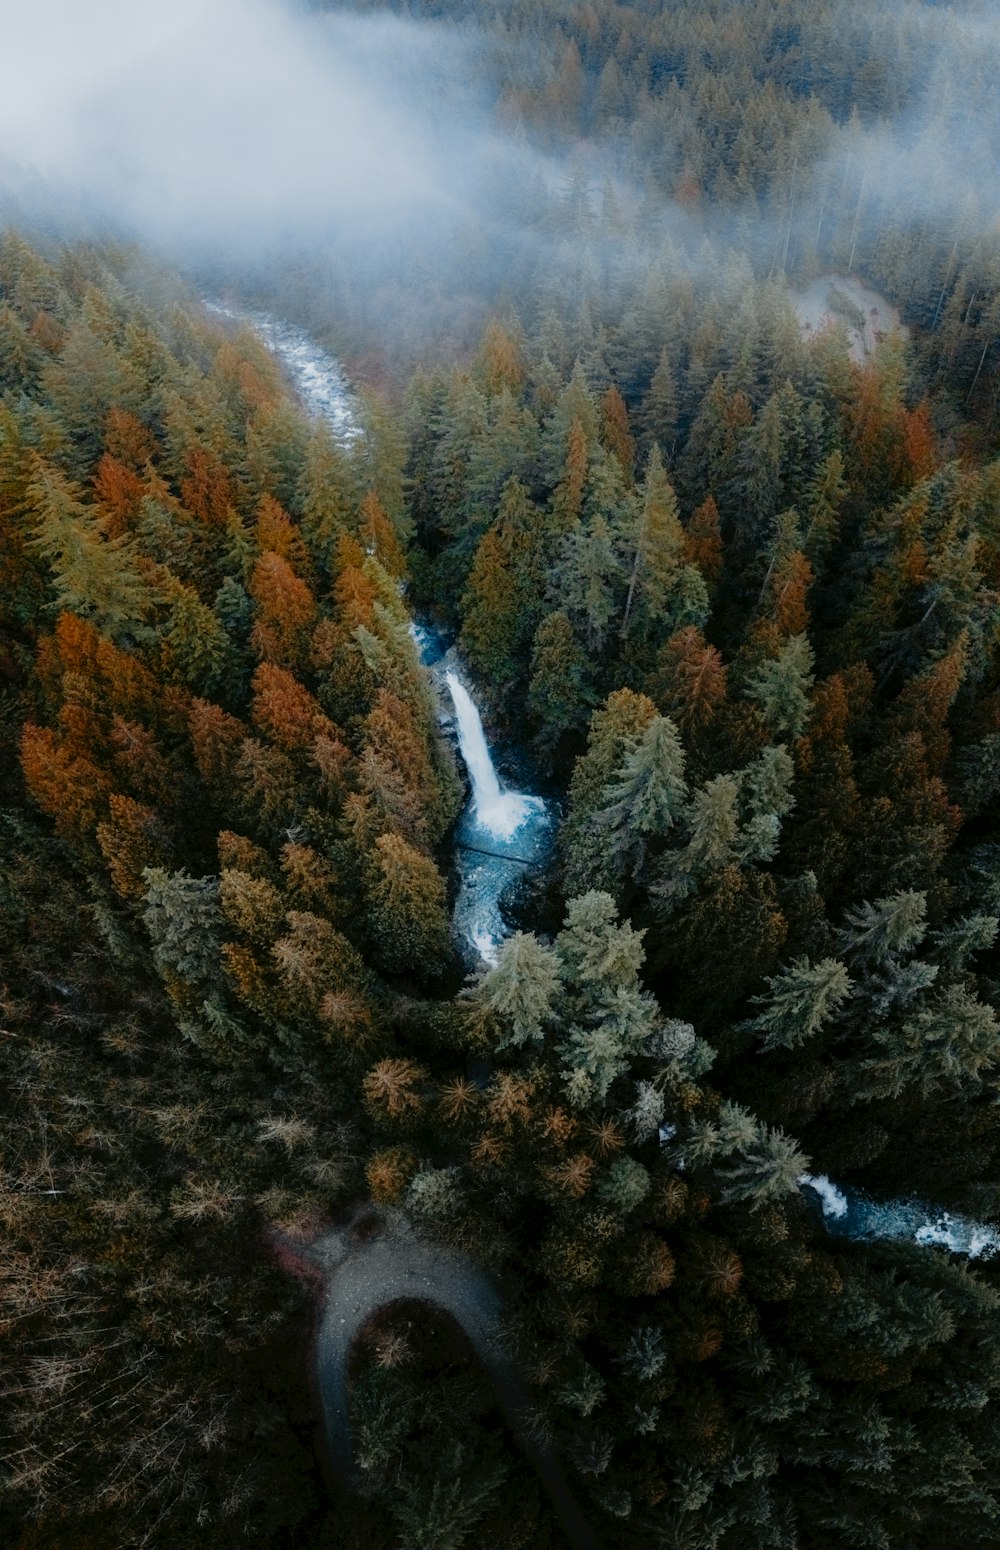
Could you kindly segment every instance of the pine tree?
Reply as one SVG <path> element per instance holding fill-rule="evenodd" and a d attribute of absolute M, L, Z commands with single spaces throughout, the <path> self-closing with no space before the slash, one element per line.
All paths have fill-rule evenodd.
<path fill-rule="evenodd" d="M 201 992 L 215 984 L 219 976 L 219 948 L 222 926 L 219 904 L 219 884 L 215 878 L 193 878 L 184 872 L 170 873 L 157 866 L 144 872 L 146 902 L 143 917 L 152 942 L 154 963 L 168 982 L 175 977 Z"/>
<path fill-rule="evenodd" d="M 517 931 L 502 944 L 496 965 L 483 976 L 469 993 L 471 1001 L 499 1025 L 498 1048 L 515 1047 L 539 1043 L 544 1039 L 545 1029 L 556 1020 L 560 986 L 559 962 L 553 951 L 543 946 L 535 936 Z"/>
<path fill-rule="evenodd" d="M 670 636 L 661 649 L 651 687 L 655 691 L 653 696 L 688 739 L 694 739 L 710 725 L 727 697 L 727 672 L 720 651 L 706 642 L 700 630 L 692 624 Z"/>
<path fill-rule="evenodd" d="M 810 713 L 809 691 L 812 686 L 814 655 L 806 635 L 798 635 L 790 638 L 782 647 L 777 656 L 764 662 L 750 678 L 746 692 L 756 703 L 765 726 L 772 736 L 796 738 L 802 734 Z"/>
<path fill-rule="evenodd" d="M 1000 1061 L 1000 1023 L 994 1010 L 958 984 L 944 989 L 932 1000 L 915 1008 L 901 1028 L 889 1027 L 874 1030 L 874 1040 L 886 1053 L 859 1063 L 857 1095 L 861 1097 L 897 1097 L 911 1087 L 924 1099 L 939 1094 L 950 1096 L 981 1091 L 986 1073 L 992 1072 Z"/>
<path fill-rule="evenodd" d="M 363 963 L 357 951 L 329 921 L 308 911 L 287 911 L 288 932 L 273 943 L 272 956 L 291 1004 L 300 1014 L 303 1008 L 316 1012 L 327 995 L 353 991 L 363 985 L 365 976 Z"/>
<path fill-rule="evenodd" d="M 638 421 L 647 443 L 659 445 L 671 455 L 676 436 L 678 415 L 678 394 L 669 351 L 664 345 L 639 413 Z"/>
<path fill-rule="evenodd" d="M 769 994 L 755 998 L 764 1009 L 747 1026 L 762 1039 L 765 1052 L 781 1047 L 793 1048 L 811 1038 L 828 1023 L 851 993 L 851 980 L 844 965 L 836 959 L 824 959 L 812 965 L 806 957 L 792 962 L 781 974 L 767 979 Z"/>
<path fill-rule="evenodd" d="M 656 619 L 662 614 L 682 553 L 684 538 L 678 515 L 676 497 L 664 471 L 659 447 L 654 445 L 649 458 L 642 490 L 642 508 L 620 633 L 623 638 L 627 635 L 633 606 L 637 600 L 637 589 L 647 619 Z"/>
<path fill-rule="evenodd" d="M 581 729 L 593 699 L 586 658 L 574 636 L 572 626 L 565 613 L 557 610 L 548 614 L 540 623 L 533 641 L 531 657 L 531 674 L 527 702 L 529 711 L 541 724 L 539 740 L 543 748 L 552 751 L 562 734 Z"/>
<path fill-rule="evenodd" d="M 327 431 L 317 429 L 311 437 L 300 478 L 296 505 L 301 514 L 301 530 L 314 564 L 323 576 L 332 579 L 335 571 L 335 556 L 338 539 L 353 528 L 354 493 L 350 471 L 343 456 L 333 444 Z"/>
<path fill-rule="evenodd" d="M 169 625 L 160 638 L 165 674 L 184 683 L 197 694 L 211 694 L 217 691 L 236 670 L 232 643 L 216 613 L 201 601 L 194 590 L 171 577 L 161 589 L 169 602 Z"/>
<path fill-rule="evenodd" d="M 134 900 L 142 898 L 146 891 L 145 869 L 165 860 L 170 847 L 168 837 L 154 810 L 118 793 L 111 793 L 108 800 L 109 817 L 96 826 L 96 838 L 109 870 L 114 887 L 123 898 Z"/>
<path fill-rule="evenodd" d="M 432 860 L 415 849 L 399 836 L 384 833 L 376 840 L 373 861 L 373 876 L 368 902 L 370 931 L 379 957 L 391 972 L 413 972 L 431 976 L 440 971 L 450 955 L 450 927 L 445 906 L 446 894 L 444 882 Z"/>
<path fill-rule="evenodd" d="M 714 591 L 721 575 L 723 564 L 723 548 L 718 507 L 713 497 L 709 494 L 692 514 L 685 528 L 682 555 L 683 560 L 698 570 L 702 576 L 710 594 Z"/>
<path fill-rule="evenodd" d="M 631 483 L 634 471 L 635 445 L 629 426 L 628 410 L 617 387 L 611 385 L 601 400 L 601 441 L 607 451 L 616 458 L 626 483 Z"/>
<path fill-rule="evenodd" d="M 257 607 L 257 618 L 253 628 L 253 642 L 259 655 L 267 661 L 279 663 L 293 670 L 307 661 L 309 634 L 315 619 L 315 600 L 308 586 L 278 554 L 266 553 L 258 560 L 250 580 L 249 591 Z"/>
<path fill-rule="evenodd" d="M 318 736 L 335 737 L 337 729 L 323 713 L 317 701 L 290 671 L 271 662 L 261 662 L 253 674 L 252 720 L 256 728 L 277 747 L 290 754 L 310 752 Z"/>
<path fill-rule="evenodd" d="M 599 655 L 604 648 L 618 605 L 623 579 L 622 567 L 611 525 L 602 511 L 597 511 L 584 525 L 579 523 L 563 541 L 551 591 L 553 599 L 573 622 L 591 657 Z"/>
<path fill-rule="evenodd" d="M 585 890 L 598 878 L 614 883 L 614 867 L 609 866 L 606 837 L 594 824 L 594 817 L 603 805 L 606 790 L 657 715 L 656 707 L 648 698 L 628 690 L 620 690 L 610 696 L 605 704 L 593 712 L 589 730 L 587 751 L 577 761 L 570 784 L 567 815 L 561 835 L 567 893 L 571 895 Z"/>
<path fill-rule="evenodd" d="M 845 466 L 843 454 L 836 448 L 824 461 L 808 489 L 803 509 L 804 521 L 803 551 L 814 566 L 822 562 L 837 536 L 840 509 L 848 493 L 848 486 L 844 477 Z"/>
<path fill-rule="evenodd" d="M 734 858 L 739 837 L 740 803 L 740 783 L 734 775 L 718 775 L 693 794 L 686 817 L 689 834 L 686 846 L 668 854 L 661 863 L 659 877 L 650 890 L 660 911 L 667 916 L 682 903 L 706 875 L 730 865 Z"/>
<path fill-rule="evenodd" d="M 845 916 L 845 924 L 840 934 L 840 948 L 852 962 L 867 966 L 880 966 L 918 946 L 926 934 L 926 915 L 927 901 L 925 893 L 910 890 L 876 900 L 874 904 L 866 902 L 848 911 Z"/>
<path fill-rule="evenodd" d="M 308 579 L 311 571 L 311 561 L 300 531 L 274 497 L 265 494 L 258 503 L 256 521 L 256 540 L 259 552 L 278 554 L 302 579 Z"/>
<path fill-rule="evenodd" d="M 574 1108 L 587 1108 L 604 1100 L 612 1084 L 626 1073 L 632 1060 L 649 1045 L 657 1025 L 657 1008 L 651 997 L 639 987 L 639 971 L 644 960 L 641 932 L 635 932 L 629 923 L 618 924 L 616 903 L 608 894 L 592 891 L 569 902 L 565 924 L 555 944 L 569 998 L 564 1018 L 567 1032 L 560 1046 L 567 1094 Z"/>
<path fill-rule="evenodd" d="M 688 790 L 684 776 L 685 755 L 677 730 L 667 717 L 657 716 L 648 724 L 640 740 L 604 792 L 602 804 L 593 817 L 594 829 L 605 831 L 618 866 L 636 872 L 641 865 L 649 840 L 667 835 L 685 809 Z"/>
<path fill-rule="evenodd" d="M 742 829 L 737 848 L 738 857 L 744 864 L 771 861 L 777 852 L 783 820 L 796 804 L 791 790 L 794 774 L 794 764 L 784 745 L 765 747 L 758 757 L 739 774 L 742 802 Z"/>
<path fill-rule="evenodd" d="M 505 390 L 517 394 L 525 382 L 526 372 L 520 344 L 497 318 L 492 318 L 486 328 L 479 350 L 477 368 L 482 385 L 487 393 L 493 395 Z"/>
<path fill-rule="evenodd" d="M 99 820 L 104 814 L 111 784 L 109 776 L 88 756 L 57 737 L 50 729 L 39 727 L 29 722 L 23 728 L 20 746 L 21 765 L 28 791 L 33 799 L 53 820 L 59 833 L 70 840 L 92 839 Z"/>
<path fill-rule="evenodd" d="M 407 579 L 407 563 L 398 533 L 375 492 L 370 490 L 365 496 L 361 506 L 361 536 L 367 552 L 375 556 L 388 574 L 401 580 Z"/>
<path fill-rule="evenodd" d="M 256 947 L 269 946 L 274 940 L 284 916 L 285 902 L 279 889 L 264 877 L 254 876 L 233 866 L 222 869 L 219 884 L 219 905 L 226 920 L 239 931 Z"/>
<path fill-rule="evenodd" d="M 36 520 L 32 545 L 50 565 L 60 606 L 91 620 L 115 641 L 131 642 L 144 636 L 143 623 L 152 609 L 156 594 L 140 573 L 135 546 L 129 537 L 108 538 L 99 512 L 84 505 L 77 490 L 58 471 L 38 459 L 28 496 Z"/>
<path fill-rule="evenodd" d="M 541 562 L 541 515 L 530 503 L 524 486 L 513 478 L 504 486 L 495 525 L 484 535 L 477 550 L 462 603 L 464 618 L 461 643 L 500 691 L 518 675 L 539 621 L 543 574 Z"/>
<path fill-rule="evenodd" d="M 721 1177 L 728 1181 L 722 1188 L 722 1199 L 728 1203 L 746 1203 L 751 1212 L 757 1212 L 772 1202 L 780 1201 L 797 1190 L 800 1177 L 809 1170 L 809 1160 L 799 1149 L 796 1142 L 779 1128 L 761 1126 L 755 1140 L 744 1148 L 736 1163 L 719 1171 Z"/>
<path fill-rule="evenodd" d="M 373 811 L 379 814 L 386 824 L 412 843 L 422 847 L 439 839 L 455 816 L 453 783 L 445 783 L 433 767 L 427 743 L 409 706 L 383 688 L 364 724 L 365 743 L 359 763 L 358 774 L 360 788 L 370 796 Z"/>

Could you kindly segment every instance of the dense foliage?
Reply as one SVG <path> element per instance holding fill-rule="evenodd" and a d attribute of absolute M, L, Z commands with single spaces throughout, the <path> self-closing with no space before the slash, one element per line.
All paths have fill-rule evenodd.
<path fill-rule="evenodd" d="M 340 444 L 295 405 L 262 342 L 209 316 L 171 277 L 123 250 L 44 249 L 8 233 L 0 247 L 0 720 L 3 759 L 0 1305 L 4 1343 L 0 1531 L 19 1547 L 372 1545 L 424 1550 L 559 1544 L 553 1513 L 462 1341 L 413 1308 L 379 1318 L 359 1344 L 352 1385 L 361 1496 L 327 1490 L 308 1383 L 311 1281 L 293 1250 L 364 1199 L 395 1208 L 491 1270 L 539 1417 L 601 1542 L 641 1550 L 935 1550 L 956 1534 L 986 1546 L 1000 1539 L 1000 1281 L 996 1264 L 913 1243 L 831 1236 L 799 1178 L 824 1172 L 880 1201 L 911 1195 L 977 1218 L 1000 1217 L 1000 464 L 992 462 L 998 260 L 979 215 L 868 208 L 844 160 L 932 76 L 921 61 L 935 13 L 903 5 L 892 29 L 854 7 L 712 4 L 594 4 L 497 5 L 484 34 L 501 116 L 547 150 L 587 137 L 569 186 L 539 194 L 530 220 L 548 232 L 468 351 L 418 369 L 397 404 L 365 400 L 360 435 Z M 499 726 L 514 725 L 564 804 L 556 864 L 491 967 L 466 980 L 451 939 L 449 841 L 463 787 L 409 629 L 414 605 L 451 627 Z M 803 336 L 781 275 L 853 266 L 886 287 L 912 327 L 859 359 L 839 327 Z M 988 83 L 970 53 L 965 106 L 991 113 Z M 614 194 L 622 170 L 645 191 L 630 208 Z M 608 168 L 603 196 L 589 187 L 587 158 Z M 466 5 L 408 8 L 462 19 Z"/>

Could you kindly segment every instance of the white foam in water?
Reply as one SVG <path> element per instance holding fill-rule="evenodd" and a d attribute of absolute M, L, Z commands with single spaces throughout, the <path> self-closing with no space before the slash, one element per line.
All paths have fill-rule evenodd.
<path fill-rule="evenodd" d="M 469 939 L 478 952 L 483 961 L 491 968 L 497 966 L 499 953 L 499 945 L 487 930 L 473 928 L 469 934 Z"/>
<path fill-rule="evenodd" d="M 923 1245 L 942 1245 L 953 1252 L 964 1254 L 970 1258 L 989 1257 L 1000 1251 L 1000 1233 L 987 1225 L 952 1216 L 946 1212 L 935 1218 L 930 1218 L 919 1227 L 914 1234 L 915 1241 Z"/>
<path fill-rule="evenodd" d="M 824 1218 L 831 1223 L 830 1230 L 853 1241 L 908 1240 L 927 1247 L 940 1247 L 972 1259 L 1000 1254 L 1000 1230 L 989 1225 L 928 1207 L 913 1199 L 874 1201 L 852 1190 L 842 1190 L 825 1175 L 802 1174 L 798 1180 L 799 1185 L 809 1185 L 820 1197 Z"/>
<path fill-rule="evenodd" d="M 843 1218 L 848 1211 L 848 1201 L 842 1191 L 825 1175 L 815 1176 L 807 1173 L 800 1176 L 797 1183 L 810 1186 L 820 1198 L 824 1216 L 836 1219 Z"/>

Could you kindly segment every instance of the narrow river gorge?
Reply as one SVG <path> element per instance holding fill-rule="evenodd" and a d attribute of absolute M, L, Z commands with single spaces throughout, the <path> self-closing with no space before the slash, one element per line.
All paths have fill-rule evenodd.
<path fill-rule="evenodd" d="M 475 700 L 476 689 L 455 650 L 427 621 L 417 620 L 412 631 L 421 659 L 438 686 L 444 717 L 453 718 L 457 743 L 468 773 L 472 794 L 453 832 L 459 883 L 454 910 L 454 928 L 464 955 L 472 964 L 493 965 L 508 929 L 503 908 L 513 900 L 526 869 L 546 864 L 553 844 L 554 816 L 550 805 L 539 796 L 506 789 L 500 780 Z M 859 1240 L 894 1239 L 941 1247 L 970 1259 L 1000 1254 L 1000 1228 L 953 1214 L 910 1197 L 877 1202 L 822 1175 L 805 1174 L 798 1181 L 832 1234 Z M 337 438 L 348 442 L 359 434 L 350 389 L 338 362 L 314 343 L 304 331 L 263 311 L 206 301 L 206 308 L 217 317 L 254 328 L 278 359 L 309 412 L 326 421 Z"/>

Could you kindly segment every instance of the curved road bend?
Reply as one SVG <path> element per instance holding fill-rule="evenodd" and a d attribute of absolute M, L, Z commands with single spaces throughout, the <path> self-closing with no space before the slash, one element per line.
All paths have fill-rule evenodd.
<path fill-rule="evenodd" d="M 501 1327 L 502 1301 L 489 1279 L 468 1256 L 421 1238 L 399 1211 L 364 1211 L 346 1227 L 324 1235 L 308 1251 L 308 1258 L 326 1278 L 325 1303 L 316 1350 L 316 1373 L 332 1461 L 340 1477 L 349 1483 L 353 1472 L 353 1449 L 350 1428 L 347 1373 L 350 1348 L 366 1322 L 381 1308 L 397 1300 L 415 1300 L 437 1307 L 451 1316 L 468 1337 L 488 1375 L 505 1418 L 544 1485 L 568 1541 L 577 1550 L 597 1550 L 597 1540 L 584 1519 L 554 1453 L 536 1440 L 533 1410 L 514 1361 L 506 1347 Z"/>

